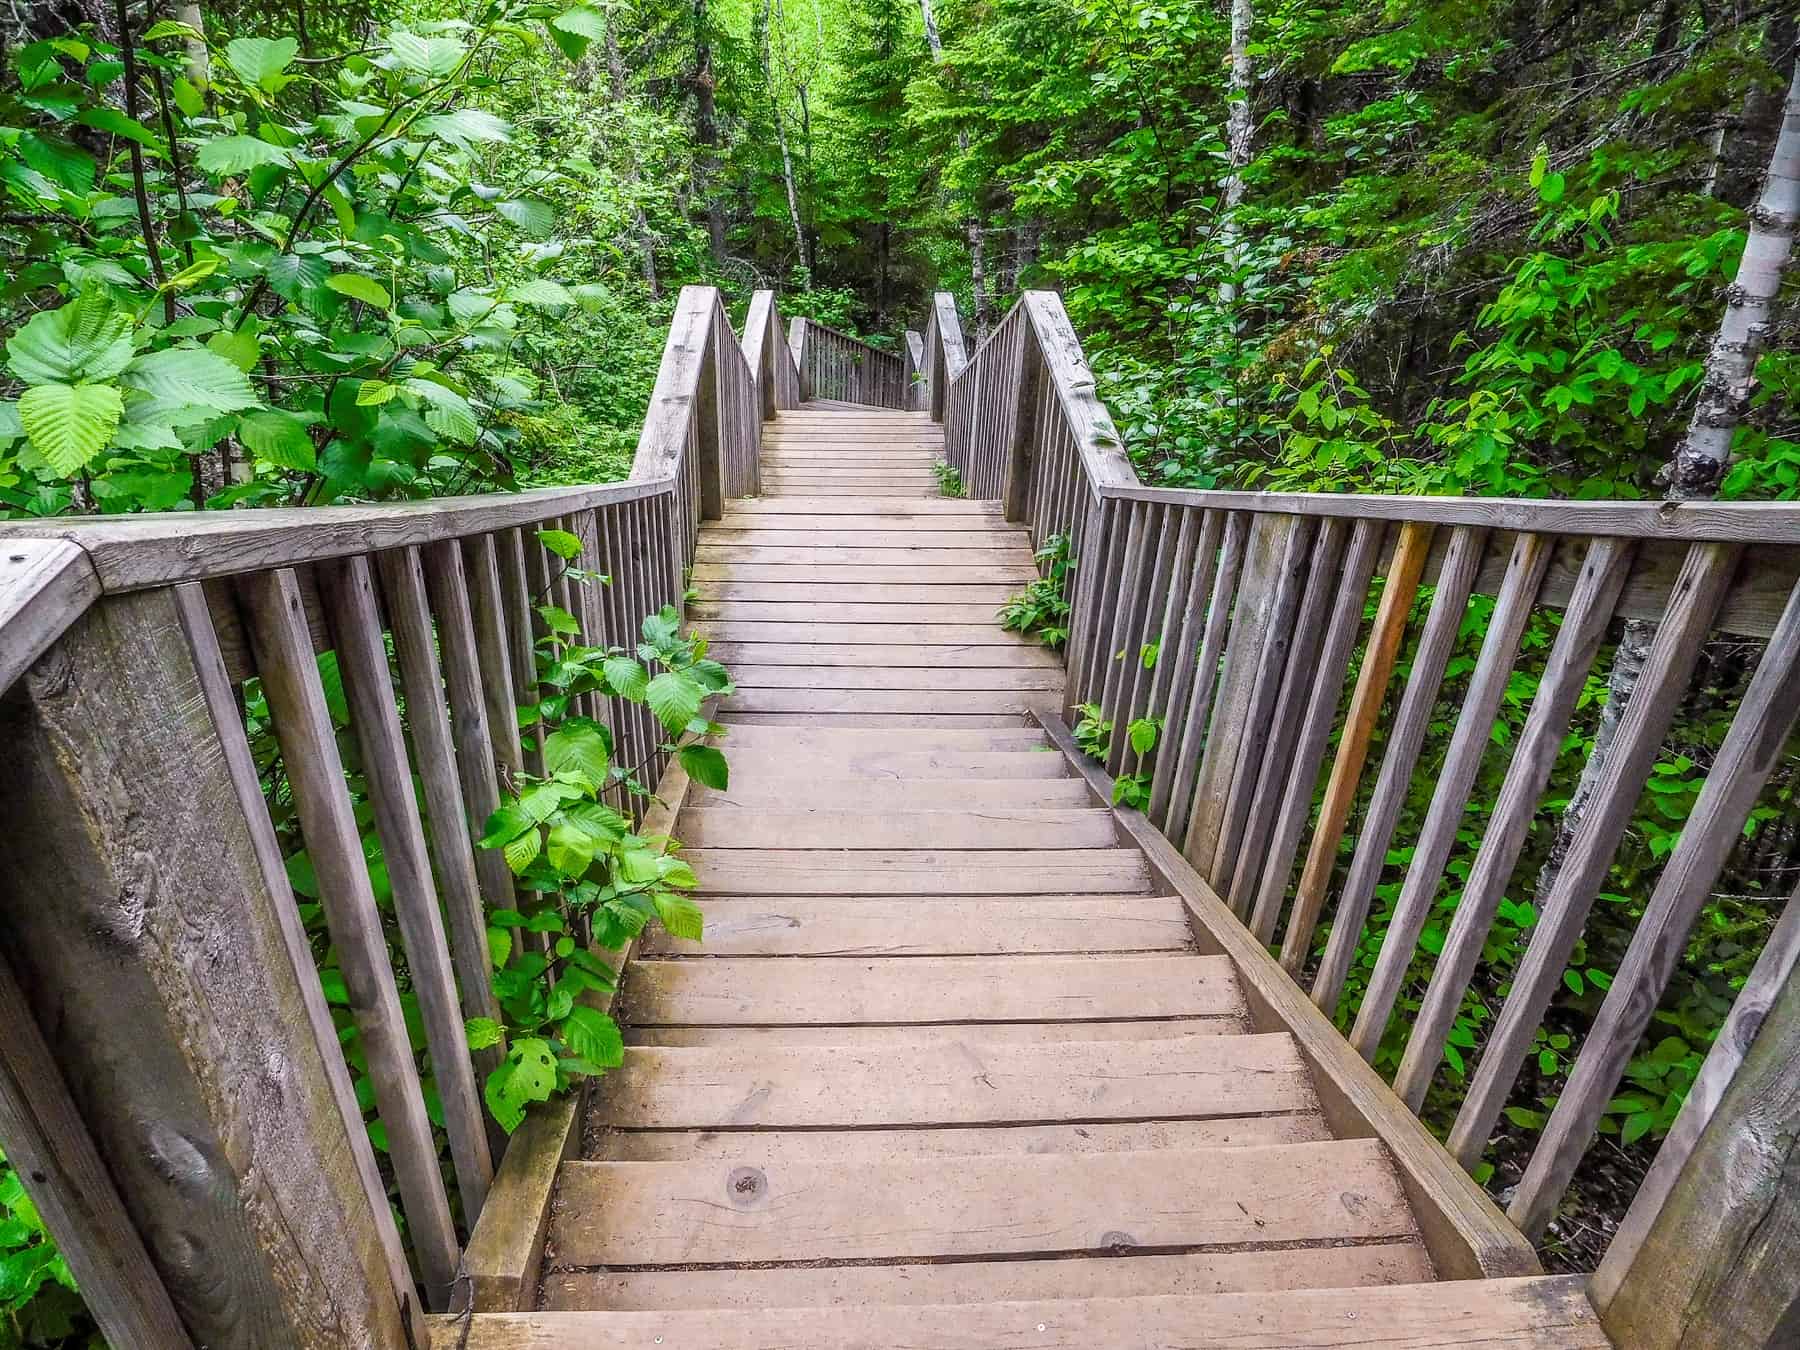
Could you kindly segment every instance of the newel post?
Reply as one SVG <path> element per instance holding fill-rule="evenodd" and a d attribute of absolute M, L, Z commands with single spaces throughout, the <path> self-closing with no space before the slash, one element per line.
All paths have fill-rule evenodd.
<path fill-rule="evenodd" d="M 718 305 L 715 292 L 706 287 L 707 306 L 699 321 L 702 343 L 694 405 L 694 419 L 701 497 L 701 515 L 703 519 L 716 520 L 721 518 L 725 496 L 724 478 L 725 474 L 724 432 L 721 422 L 726 402 L 720 396 L 721 339 L 730 337 L 728 326 L 714 320 Z"/>
<path fill-rule="evenodd" d="M 1775 1350 L 1800 1344 L 1800 973 L 1800 899 L 1792 896 L 1736 1002 L 1677 1118 L 1592 1281 L 1591 1296 L 1614 1343 L 1638 1350 Z"/>
<path fill-rule="evenodd" d="M 1015 320 L 1015 332 L 1008 364 L 1009 382 L 1014 394 L 1009 417 L 1011 441 L 1002 490 L 1004 519 L 1014 522 L 1024 520 L 1034 451 L 1038 446 L 1038 388 L 1045 367 L 1031 324 Z"/>
<path fill-rule="evenodd" d="M 807 332 L 807 319 L 803 316 L 798 316 L 790 320 L 787 340 L 790 352 L 798 377 L 799 388 L 797 392 L 802 403 L 813 396 L 812 384 L 806 362 Z"/>
<path fill-rule="evenodd" d="M 223 664 L 209 688 L 183 624 L 193 624 L 197 588 L 181 597 L 167 588 L 100 599 L 0 702 L 0 745 L 6 746 L 6 773 L 0 777 L 0 948 L 126 1215 L 192 1342 L 205 1346 L 405 1347 L 410 1286 L 384 1205 L 378 1216 L 366 1188 L 375 1178 L 366 1139 L 352 1139 L 326 1056 L 338 1049 L 284 876 L 277 885 L 244 808 L 242 773 L 256 774 L 241 734 L 228 746 L 213 721 Z M 71 1251 L 107 1240 L 104 1216 L 52 1203 L 45 1208 L 59 1242 Z M 27 1184 L 56 1188 L 60 1174 L 28 1169 Z"/>

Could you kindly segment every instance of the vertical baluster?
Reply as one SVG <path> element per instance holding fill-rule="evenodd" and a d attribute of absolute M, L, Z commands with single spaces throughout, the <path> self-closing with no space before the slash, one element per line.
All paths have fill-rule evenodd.
<path fill-rule="evenodd" d="M 1181 713 L 1181 732 L 1170 789 L 1167 822 L 1182 822 L 1178 832 L 1185 841 L 1201 759 L 1201 746 L 1207 735 L 1208 719 L 1241 572 L 1251 523 L 1247 513 L 1224 514 L 1223 536 L 1207 602 L 1206 616 L 1194 661 L 1194 672 Z"/>
<path fill-rule="evenodd" d="M 1475 970 L 1488 932 L 1558 755 L 1575 706 L 1605 635 L 1630 568 L 1635 546 L 1626 541 L 1601 537 L 1589 547 L 1533 701 L 1456 908 L 1447 938 L 1420 1006 L 1395 1081 L 1395 1092 L 1417 1113 L 1440 1061 L 1448 1033 Z"/>
<path fill-rule="evenodd" d="M 1148 503 L 1132 501 L 1126 525 L 1123 571 L 1107 598 L 1112 620 L 1102 657 L 1104 674 L 1100 703 L 1106 717 L 1115 722 L 1106 760 L 1109 772 L 1115 771 L 1123 754 L 1122 691 L 1128 683 L 1131 650 L 1139 633 L 1146 604 L 1146 580 L 1155 527 L 1155 509 Z"/>
<path fill-rule="evenodd" d="M 1250 907 L 1249 927 L 1264 944 L 1274 938 L 1300 839 L 1310 814 L 1314 791 L 1328 745 L 1384 531 L 1381 521 L 1358 520 L 1351 536 L 1327 629 L 1321 642 L 1314 671 L 1294 668 L 1307 699 L 1289 764 L 1274 763 L 1274 783 L 1280 786 L 1265 859 L 1246 851 L 1239 856 L 1245 880 L 1234 884 Z"/>
<path fill-rule="evenodd" d="M 1329 625 L 1330 607 L 1336 597 L 1350 521 L 1330 516 L 1320 521 L 1298 610 L 1292 625 L 1292 637 L 1272 712 L 1268 717 L 1269 734 L 1258 763 L 1244 766 L 1255 773 L 1250 795 L 1230 869 L 1220 869 L 1221 893 L 1239 916 L 1249 916 L 1254 899 L 1256 881 L 1266 860 L 1269 840 L 1277 817 L 1282 790 L 1293 763 L 1293 751 L 1300 731 L 1302 707 L 1311 683 L 1319 677 L 1318 657 Z"/>
<path fill-rule="evenodd" d="M 1544 903 L 1532 940 L 1515 974 L 1512 990 L 1494 1027 L 1447 1143 L 1465 1169 L 1476 1166 L 1535 1035 L 1535 1030 L 1568 961 L 1694 669 L 1699 653 L 1740 555 L 1740 546 L 1705 542 L 1690 549 L 1638 681 L 1603 762 L 1587 808 Z"/>
<path fill-rule="evenodd" d="M 1316 1005 L 1329 1016 L 1334 1013 L 1365 924 L 1367 915 L 1429 726 L 1447 664 L 1458 635 L 1485 546 L 1486 530 L 1460 527 L 1454 530 L 1434 591 L 1431 607 L 1414 654 L 1407 683 L 1389 730 L 1386 751 L 1361 828 L 1311 995 Z"/>
<path fill-rule="evenodd" d="M 1066 665 L 1068 676 L 1065 715 L 1072 720 L 1073 707 L 1098 693 L 1096 673 L 1104 670 L 1098 653 L 1105 645 L 1101 630 L 1110 616 L 1102 607 L 1108 590 L 1105 585 L 1107 572 L 1123 554 L 1125 504 L 1115 499 L 1093 499 L 1084 514 L 1083 564 L 1075 573 L 1075 592 L 1070 619 L 1070 635 Z"/>
<path fill-rule="evenodd" d="M 1147 814 L 1158 829 L 1165 829 L 1185 728 L 1188 693 L 1195 678 L 1200 636 L 1205 624 L 1205 603 L 1217 568 L 1224 529 L 1224 513 L 1189 507 L 1183 509 L 1184 543 L 1178 545 L 1178 559 L 1170 596 L 1170 617 L 1165 618 L 1165 638 L 1158 662 L 1158 683 L 1166 678 L 1166 687 L 1153 691 L 1152 706 L 1161 709 L 1164 720 L 1155 755 L 1155 772 Z"/>
<path fill-rule="evenodd" d="M 1175 652 L 1168 644 L 1179 619 L 1177 605 L 1185 569 L 1190 568 L 1194 528 L 1193 513 L 1178 505 L 1167 505 L 1163 510 L 1144 626 L 1143 647 L 1155 647 L 1150 666 L 1146 670 L 1142 656 L 1133 664 L 1131 692 L 1127 702 L 1126 756 L 1122 767 L 1130 773 L 1141 774 L 1155 752 L 1140 753 L 1129 743 L 1129 723 L 1139 719 L 1163 717 L 1162 696 Z M 1171 661 L 1164 662 L 1165 649 Z"/>
<path fill-rule="evenodd" d="M 493 539 L 490 535 L 476 535 L 463 541 L 464 563 L 479 660 L 482 671 L 482 693 L 491 736 L 500 761 L 511 774 L 522 773 L 524 764 L 515 697 L 511 677 L 511 661 Z"/>
<path fill-rule="evenodd" d="M 536 704 L 538 693 L 536 659 L 532 644 L 532 608 L 525 567 L 526 531 L 514 528 L 495 535 L 495 545 L 505 619 L 514 696 L 522 704 Z M 525 765 L 528 771 L 541 777 L 543 772 L 542 731 L 535 727 L 523 736 Z M 538 547 L 534 537 L 529 546 Z"/>
<path fill-rule="evenodd" d="M 1352 1046 L 1372 1063 L 1429 914 L 1462 817 L 1516 662 L 1517 652 L 1552 553 L 1553 541 L 1549 536 L 1521 533 L 1517 538 L 1434 792 L 1407 866 L 1401 892 L 1350 1038 Z"/>
<path fill-rule="evenodd" d="M 1366 757 L 1425 563 L 1433 530 L 1430 525 L 1409 521 L 1400 526 L 1392 563 L 1379 604 L 1300 881 L 1279 959 L 1290 974 L 1297 974 L 1305 962 L 1362 773 Z"/>
<path fill-rule="evenodd" d="M 474 838 L 484 836 L 487 822 L 499 803 L 495 753 L 484 709 L 483 676 L 478 654 L 459 545 L 453 540 L 430 545 L 424 555 L 427 589 L 435 612 L 451 717 L 451 726 L 463 801 Z M 490 908 L 512 908 L 515 901 L 512 874 L 498 849 L 476 848 L 475 865 L 483 899 Z"/>
<path fill-rule="evenodd" d="M 1239 728 L 1227 795 L 1218 813 L 1217 838 L 1208 875 L 1219 889 L 1228 890 L 1237 862 L 1251 804 L 1261 772 L 1266 748 L 1272 734 L 1275 708 L 1285 677 L 1317 523 L 1304 518 L 1292 520 L 1273 581 L 1273 600 L 1256 602 L 1256 608 L 1266 609 L 1261 646 L 1246 682 L 1230 692 L 1230 701 L 1222 691 L 1214 725 L 1218 728 Z M 1238 613 L 1244 612 L 1249 596 L 1239 598 Z"/>
<path fill-rule="evenodd" d="M 445 1307 L 459 1259 L 458 1245 L 382 929 L 294 571 L 284 568 L 245 577 L 238 584 L 288 780 L 318 884 L 323 911 L 356 1019 L 408 1226 L 432 1308 Z"/>
<path fill-rule="evenodd" d="M 484 1204 L 493 1173 L 484 1122 L 450 962 L 448 946 L 397 709 L 372 578 L 366 557 L 353 557 L 322 570 L 335 647 L 392 893 L 393 908 L 406 954 L 411 986 L 419 1003 L 466 1221 L 472 1226 Z"/>
<path fill-rule="evenodd" d="M 1622 961 L 1518 1187 L 1507 1215 L 1528 1238 L 1537 1239 L 1549 1222 L 1664 993 L 1692 929 L 1773 770 L 1800 715 L 1800 589 L 1790 595 Z"/>

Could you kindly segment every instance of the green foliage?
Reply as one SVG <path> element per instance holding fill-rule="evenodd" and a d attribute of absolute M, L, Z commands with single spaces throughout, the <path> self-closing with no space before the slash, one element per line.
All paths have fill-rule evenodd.
<path fill-rule="evenodd" d="M 1028 636 L 1035 635 L 1048 647 L 1057 648 L 1067 642 L 1070 611 L 1070 593 L 1075 564 L 1070 554 L 1070 537 L 1061 533 L 1050 536 L 1034 555 L 1041 575 L 1015 596 L 998 612 L 1001 628 Z"/>
<path fill-rule="evenodd" d="M 962 473 L 960 469 L 941 460 L 934 463 L 932 468 L 939 485 L 941 495 L 952 498 L 961 498 L 967 495 Z"/>
<path fill-rule="evenodd" d="M 103 1339 L 85 1334 L 86 1317 L 73 1277 L 15 1171 L 0 1152 L 0 1345 L 80 1345 L 103 1350 Z"/>

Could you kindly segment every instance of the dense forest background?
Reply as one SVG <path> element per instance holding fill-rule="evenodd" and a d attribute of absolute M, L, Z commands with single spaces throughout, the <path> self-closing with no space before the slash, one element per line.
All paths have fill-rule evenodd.
<path fill-rule="evenodd" d="M 632 3 L 53 0 L 0 13 L 0 338 L 0 514 L 24 516 L 390 499 L 624 475 L 681 284 L 720 284 L 739 313 L 753 288 L 776 287 L 783 307 L 894 346 L 937 288 L 955 292 L 973 338 L 989 330 L 1022 286 L 1060 289 L 1144 478 L 1175 485 L 1564 496 L 1793 497 L 1800 489 L 1793 314 L 1778 303 L 1727 470 L 1671 484 L 1666 468 L 1690 421 L 1776 139 L 1796 53 L 1792 10 L 1731 0 L 1543 4 L 1214 0 L 642 0 Z M 1676 1107 L 1795 870 L 1800 840 L 1791 760 L 1773 785 L 1607 1126 L 1611 1141 L 1577 1188 L 1609 1194 L 1555 1230 L 1575 1266 L 1590 1257 Z M 1699 784 L 1755 652 L 1725 643 L 1710 649 L 1694 697 L 1620 860 L 1614 886 L 1507 1120 L 1529 1138 Z M 0 1166 L 0 1344 L 85 1337 L 77 1299 L 15 1176 Z M 1440 1127 L 1454 1109 L 1459 1075 L 1534 921 L 1529 881 L 1508 902 L 1426 1115 Z M 1551 795 L 1571 799 L 1612 693 L 1596 679 Z M 1367 973 L 1395 887 L 1384 886 L 1352 987 Z M 1501 1191 L 1512 1166 L 1505 1140 L 1482 1176 Z M 1553 866 L 1555 823 L 1521 867 Z M 1522 674 L 1507 709 L 1522 718 L 1533 680 Z M 1470 652 L 1482 634 L 1479 601 L 1463 634 Z"/>

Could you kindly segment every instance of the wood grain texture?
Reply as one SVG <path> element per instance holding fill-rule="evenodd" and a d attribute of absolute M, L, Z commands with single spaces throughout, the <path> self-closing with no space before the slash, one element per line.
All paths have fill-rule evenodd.
<path fill-rule="evenodd" d="M 0 539 L 0 694 L 10 687 L 99 596 L 101 589 L 98 575 L 81 546 L 61 539 Z"/>
<path fill-rule="evenodd" d="M 821 849 L 840 851 L 918 848 L 985 850 L 1108 848 L 1117 840 L 1109 812 L 1101 809 L 982 808 L 978 809 L 884 813 L 825 810 L 690 810 L 683 819 L 683 840 L 690 848 Z"/>
<path fill-rule="evenodd" d="M 634 1025 L 742 1025 L 1060 1021 L 1229 1016 L 1242 1009 L 1232 969 L 1225 961 L 1186 955 L 1070 957 L 1012 956 L 979 961 L 925 957 L 775 961 L 723 957 L 701 961 L 637 961 L 627 973 L 625 1000 Z"/>
<path fill-rule="evenodd" d="M 978 1173 L 966 1175 L 928 1159 L 875 1163 L 795 1163 L 782 1168 L 726 1163 L 576 1163 L 566 1166 L 551 1238 L 562 1265 L 689 1264 L 1076 1253 L 1142 1246 L 1155 1248 L 1411 1237 L 1413 1223 L 1378 1144 L 1365 1140 L 1271 1146 L 1250 1150 L 987 1157 Z"/>
<path fill-rule="evenodd" d="M 1149 869 L 1130 851 L 1108 848 L 1073 848 L 1046 853 L 1028 850 L 858 849 L 853 858 L 840 861 L 805 850 L 740 848 L 687 850 L 686 856 L 699 879 L 702 892 L 743 895 L 964 894 L 1149 893 Z"/>
<path fill-rule="evenodd" d="M 488 1203 L 473 1230 L 464 1254 L 464 1282 L 459 1285 L 458 1298 L 466 1296 L 476 1313 L 522 1311 L 533 1306 L 555 1182 L 561 1165 L 575 1150 L 581 1104 L 578 1094 L 535 1105 L 513 1134 L 492 1184 Z"/>
<path fill-rule="evenodd" d="M 829 1308 L 593 1313 L 565 1312 L 476 1319 L 464 1350 L 635 1350 L 659 1337 L 683 1350 L 891 1350 L 898 1345 L 927 1345 L 936 1350 L 1091 1350 L 1103 1346 L 1129 1346 L 1136 1350 L 1181 1350 L 1195 1345 L 1198 1327 L 1209 1350 L 1355 1350 L 1359 1347 L 1455 1346 L 1465 1350 L 1607 1350 L 1610 1345 L 1582 1291 L 1582 1278 L 1569 1276 L 1341 1290 L 1289 1291 L 1276 1301 L 1259 1292 L 1207 1296 L 1033 1301 L 977 1305 L 869 1305 Z"/>
<path fill-rule="evenodd" d="M 273 893 L 194 664 L 177 599 L 167 591 L 99 601 L 0 703 L 0 738 L 8 748 L 9 777 L 0 800 L 0 936 L 27 1003 L 56 1014 L 39 1028 L 172 1301 L 195 1343 L 402 1347 L 407 1343 L 393 1271 L 333 1085 L 336 1044 L 316 1035 L 323 1003 L 289 895 Z M 216 687 L 228 689 L 215 651 Z"/>

